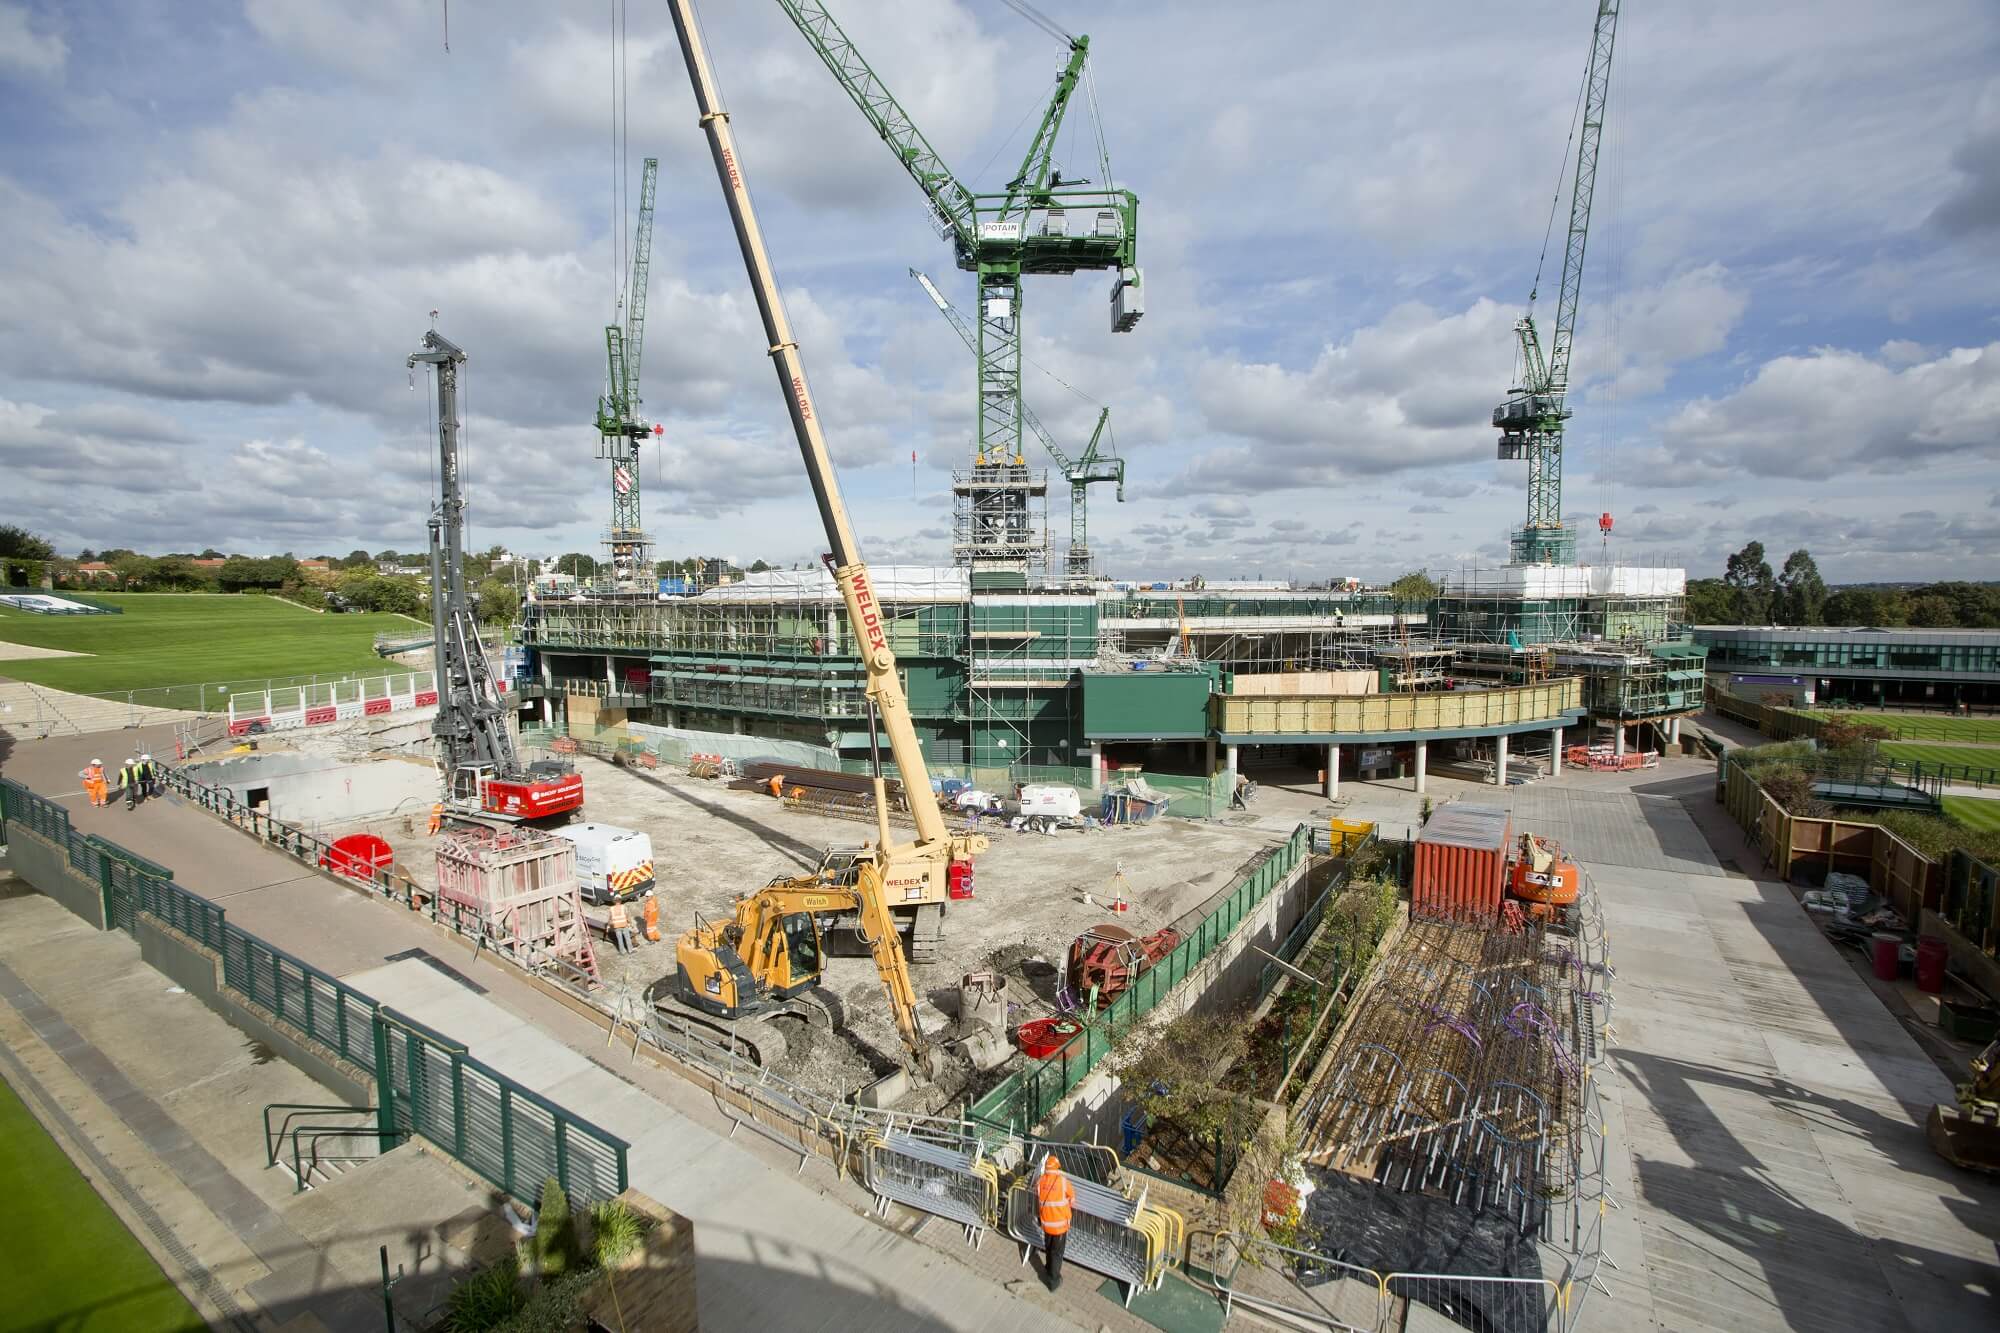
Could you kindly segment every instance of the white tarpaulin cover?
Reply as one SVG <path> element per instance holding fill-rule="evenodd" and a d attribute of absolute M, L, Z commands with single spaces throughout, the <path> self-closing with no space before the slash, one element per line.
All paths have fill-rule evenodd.
<path fill-rule="evenodd" d="M 743 580 L 702 592 L 699 601 L 753 601 L 836 600 L 839 594 L 830 572 L 820 566 L 809 570 L 776 570 L 747 574 Z M 881 602 L 964 601 L 969 595 L 969 573 L 963 569 L 920 566 L 881 565 L 868 568 L 869 580 Z"/>

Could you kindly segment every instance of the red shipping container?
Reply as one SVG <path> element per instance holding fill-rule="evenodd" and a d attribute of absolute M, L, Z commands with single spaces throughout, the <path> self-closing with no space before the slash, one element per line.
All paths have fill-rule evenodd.
<path fill-rule="evenodd" d="M 1504 896 L 1506 865 L 1512 838 L 1510 813 L 1502 808 L 1453 803 L 1440 808 L 1419 833 L 1415 845 L 1412 886 L 1412 913 L 1414 917 L 1489 922 L 1497 917 Z"/>

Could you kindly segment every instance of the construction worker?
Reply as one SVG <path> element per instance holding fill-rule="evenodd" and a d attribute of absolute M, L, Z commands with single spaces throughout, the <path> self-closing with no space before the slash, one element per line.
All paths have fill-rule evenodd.
<path fill-rule="evenodd" d="M 624 898 L 614 898 L 610 905 L 608 922 L 614 945 L 619 953 L 632 953 L 633 947 L 631 917 Z"/>
<path fill-rule="evenodd" d="M 118 774 L 118 780 L 124 796 L 127 811 L 134 809 L 138 800 L 138 762 L 136 756 L 131 756 L 122 764 Z"/>
<path fill-rule="evenodd" d="M 150 797 L 159 795 L 161 791 L 162 774 L 160 769 L 148 752 L 140 756 L 142 790 L 144 795 Z"/>
<path fill-rule="evenodd" d="M 1039 1223 L 1045 1239 L 1044 1283 L 1052 1293 L 1060 1287 L 1062 1259 L 1076 1196 L 1074 1187 L 1068 1180 L 1057 1157 L 1051 1153 L 1045 1159 L 1036 1184 Z"/>
<path fill-rule="evenodd" d="M 427 836 L 434 836 L 438 834 L 441 828 L 444 809 L 442 802 L 436 802 L 431 806 L 427 830 Z"/>
<path fill-rule="evenodd" d="M 80 774 L 85 790 L 93 807 L 103 807 L 109 804 L 107 776 L 101 759 L 93 758 Z"/>
<path fill-rule="evenodd" d="M 767 787 L 772 797 L 781 799 L 783 792 L 784 774 L 775 774 L 768 780 Z"/>

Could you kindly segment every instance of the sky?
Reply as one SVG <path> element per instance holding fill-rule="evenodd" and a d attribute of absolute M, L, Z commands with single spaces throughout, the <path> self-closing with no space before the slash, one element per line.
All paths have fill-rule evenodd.
<path fill-rule="evenodd" d="M 77 548 L 317 553 L 422 548 L 435 468 L 431 386 L 405 366 L 430 322 L 464 348 L 471 541 L 538 553 L 600 549 L 611 493 L 591 424 L 645 155 L 661 161 L 642 394 L 662 433 L 641 462 L 646 524 L 665 555 L 810 562 L 825 548 L 664 4 L 627 1 L 622 79 L 626 149 L 614 147 L 613 3 L 453 5 L 434 0 L 0 1 L 0 517 Z M 1102 403 L 1128 476 L 1124 502 L 1091 492 L 1091 544 L 1118 577 L 1376 578 L 1497 563 L 1525 509 L 1525 464 L 1497 461 L 1489 415 L 1512 382 L 1515 341 L 1559 185 L 1595 7 L 1589 0 L 1331 5 L 1040 0 L 1056 24 L 1091 35 L 1093 98 L 1077 97 L 1055 156 L 1066 175 L 1096 177 L 1100 131 L 1118 185 L 1136 191 L 1148 314 L 1133 333 L 1110 333 L 1105 273 L 1027 280 L 1025 394 L 1059 441 L 1081 450 Z M 1564 496 L 1586 559 L 1675 564 L 1711 576 L 1743 542 L 1812 550 L 1830 581 L 2000 577 L 2000 10 L 1988 0 L 1640 1 L 1621 16 L 1575 346 Z M 907 177 L 776 3 L 703 9 L 709 48 L 864 552 L 875 562 L 948 563 L 950 470 L 970 460 L 975 364 L 907 270 L 924 269 L 964 308 L 975 299 Z M 968 186 L 1004 186 L 1067 52 L 1000 0 L 825 0 L 865 57 Z M 1561 219 L 1535 311 L 1552 324 Z M 1058 477 L 1049 522 L 1061 546 L 1069 502 Z"/>

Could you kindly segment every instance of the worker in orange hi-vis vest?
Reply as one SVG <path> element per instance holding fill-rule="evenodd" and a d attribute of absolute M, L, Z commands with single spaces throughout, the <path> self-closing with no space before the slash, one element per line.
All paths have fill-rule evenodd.
<path fill-rule="evenodd" d="M 442 802 L 433 804 L 430 811 L 427 831 L 427 835 L 434 836 L 438 834 L 441 828 L 444 808 Z"/>
<path fill-rule="evenodd" d="M 85 769 L 79 773 L 92 807 L 103 807 L 109 804 L 107 776 L 101 759 L 93 758 Z"/>
<path fill-rule="evenodd" d="M 1074 1187 L 1068 1180 L 1057 1157 L 1051 1153 L 1046 1157 L 1036 1184 L 1039 1223 L 1045 1239 L 1045 1257 L 1044 1280 L 1046 1288 L 1053 1292 L 1060 1287 L 1062 1260 L 1076 1195 Z"/>

